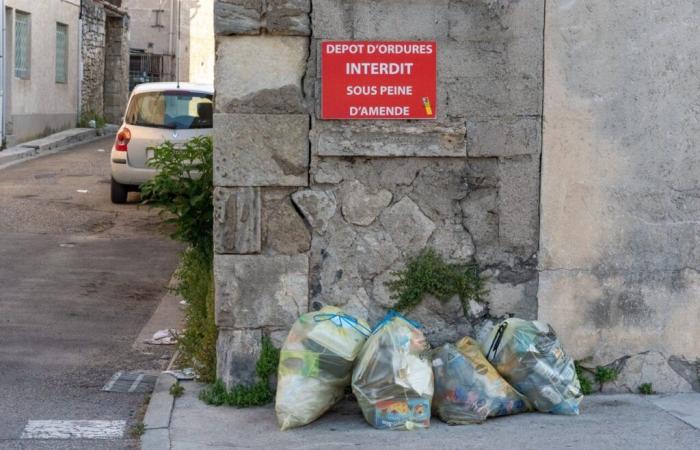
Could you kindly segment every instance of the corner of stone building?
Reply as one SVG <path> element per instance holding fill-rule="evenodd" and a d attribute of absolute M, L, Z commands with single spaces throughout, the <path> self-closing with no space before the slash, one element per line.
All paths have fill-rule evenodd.
<path fill-rule="evenodd" d="M 216 61 L 215 75 L 216 105 L 214 120 L 214 251 L 216 323 L 219 328 L 217 348 L 217 375 L 228 387 L 255 381 L 255 364 L 260 353 L 262 336 L 269 336 L 277 345 L 296 319 L 308 310 L 308 295 L 310 230 L 292 202 L 292 194 L 309 184 L 309 119 L 303 85 L 309 55 L 310 1 L 216 0 L 215 5 Z"/>

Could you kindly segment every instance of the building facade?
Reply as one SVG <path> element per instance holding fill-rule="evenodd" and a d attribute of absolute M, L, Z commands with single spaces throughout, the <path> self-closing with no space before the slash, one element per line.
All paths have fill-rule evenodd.
<path fill-rule="evenodd" d="M 307 0 L 303 1 L 216 0 L 214 9 L 217 38 L 214 156 L 216 322 L 219 328 L 218 375 L 228 386 L 252 381 L 263 334 L 280 344 L 298 315 L 330 303 L 375 323 L 393 303 L 385 284 L 409 257 L 430 246 L 450 262 L 477 263 L 488 278 L 489 295 L 463 312 L 457 299 L 442 303 L 429 297 L 409 314 L 424 324 L 427 337 L 435 346 L 468 334 L 477 335 L 505 316 L 550 321 L 572 356 L 591 366 L 610 365 L 621 373 L 613 389 L 630 392 L 648 381 L 659 392 L 700 390 L 700 292 L 698 240 L 698 94 L 694 72 L 698 15 L 691 0 L 661 6 L 652 1 L 632 2 L 485 0 Z M 324 40 L 424 40 L 437 42 L 437 118 L 429 121 L 322 120 L 320 105 L 322 82 L 320 46 Z"/>
<path fill-rule="evenodd" d="M 6 147 L 51 133 L 76 126 L 80 119 L 81 112 L 95 113 L 113 122 L 119 121 L 128 95 L 124 66 L 128 20 L 124 12 L 119 9 L 120 0 L 48 0 L 41 2 L 30 0 L 4 0 L 5 32 L 3 38 L 4 43 L 3 98 L 3 136 Z"/>
<path fill-rule="evenodd" d="M 131 17 L 130 52 L 129 74 L 131 87 L 139 83 L 161 81 L 176 81 L 179 77 L 179 81 L 209 84 L 213 83 L 214 38 L 213 29 L 213 0 L 126 0 L 124 4 Z"/>

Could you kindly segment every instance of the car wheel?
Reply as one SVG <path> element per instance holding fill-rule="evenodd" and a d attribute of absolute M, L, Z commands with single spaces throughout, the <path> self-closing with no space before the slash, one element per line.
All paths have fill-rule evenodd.
<path fill-rule="evenodd" d="M 127 185 L 121 184 L 112 179 L 111 182 L 111 199 L 112 203 L 119 204 L 126 203 L 129 190 Z"/>

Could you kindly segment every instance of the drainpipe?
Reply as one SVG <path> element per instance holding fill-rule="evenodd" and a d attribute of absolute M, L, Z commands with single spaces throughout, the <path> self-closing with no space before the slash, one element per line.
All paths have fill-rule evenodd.
<path fill-rule="evenodd" d="M 174 63 L 174 59 L 173 57 L 174 53 L 173 49 L 174 41 L 174 22 L 175 4 L 175 0 L 170 0 L 170 7 L 169 36 L 169 40 L 168 55 L 171 59 L 170 67 L 171 75 L 175 75 L 173 72 Z"/>

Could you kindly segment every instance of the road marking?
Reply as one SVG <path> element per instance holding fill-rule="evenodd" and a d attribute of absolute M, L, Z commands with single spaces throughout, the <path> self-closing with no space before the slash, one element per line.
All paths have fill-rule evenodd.
<path fill-rule="evenodd" d="M 128 390 L 128 392 L 133 392 L 138 386 L 144 377 L 144 375 L 143 374 L 139 374 L 134 381 Z"/>
<path fill-rule="evenodd" d="M 29 420 L 21 436 L 21 439 L 121 439 L 123 436 L 126 425 L 126 420 Z"/>
<path fill-rule="evenodd" d="M 110 380 L 102 389 L 103 391 L 107 391 L 111 390 L 116 381 L 121 377 L 122 373 L 123 372 L 119 371 L 114 374 Z"/>

